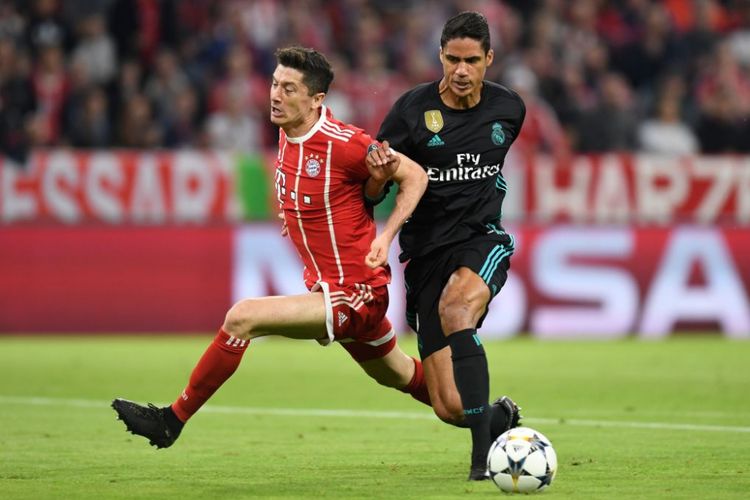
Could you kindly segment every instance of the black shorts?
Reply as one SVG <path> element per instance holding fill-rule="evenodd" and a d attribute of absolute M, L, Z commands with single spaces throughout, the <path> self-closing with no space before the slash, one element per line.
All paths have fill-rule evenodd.
<path fill-rule="evenodd" d="M 448 345 L 447 339 L 442 329 L 438 309 L 439 302 L 443 289 L 453 272 L 461 267 L 467 267 L 480 276 L 490 289 L 490 302 L 506 282 L 511 256 L 514 250 L 514 240 L 512 235 L 502 232 L 476 236 L 469 240 L 447 247 L 442 247 L 426 255 L 410 260 L 405 268 L 406 302 L 406 318 L 409 325 L 417 333 L 419 351 L 421 360 Z M 477 329 L 481 326 L 487 312 L 486 310 L 478 322 Z"/>

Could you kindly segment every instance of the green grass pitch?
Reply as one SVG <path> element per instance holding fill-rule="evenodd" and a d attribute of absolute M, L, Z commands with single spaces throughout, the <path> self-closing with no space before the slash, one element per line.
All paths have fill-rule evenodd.
<path fill-rule="evenodd" d="M 268 340 L 253 343 L 237 373 L 187 426 L 178 442 L 171 449 L 155 451 L 141 438 L 127 434 L 108 404 L 114 396 L 166 404 L 176 398 L 211 336 L 43 337 L 0 337 L 0 499 L 217 498 L 497 498 L 504 495 L 491 482 L 468 483 L 469 432 L 442 424 L 424 407 L 403 394 L 379 386 L 365 376 L 340 347 L 322 348 L 311 342 Z M 539 498 L 612 499 L 657 498 L 750 498 L 750 343 L 690 336 L 665 341 L 543 342 L 525 338 L 486 344 L 492 373 L 492 395 L 509 394 L 524 408 L 525 424 L 538 429 L 551 439 L 560 459 L 555 483 Z M 404 339 L 405 351 L 415 353 L 413 338 Z"/>

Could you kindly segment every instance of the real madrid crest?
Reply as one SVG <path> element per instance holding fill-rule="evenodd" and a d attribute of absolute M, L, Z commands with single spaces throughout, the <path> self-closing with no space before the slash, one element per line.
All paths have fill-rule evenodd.
<path fill-rule="evenodd" d="M 494 144 L 499 146 L 504 144 L 506 138 L 505 133 L 501 124 L 497 122 L 492 125 L 491 139 Z"/>
<path fill-rule="evenodd" d="M 312 154 L 305 157 L 305 170 L 307 174 L 311 177 L 315 177 L 320 174 L 321 169 L 320 158 L 317 154 Z"/>
<path fill-rule="evenodd" d="M 429 110 L 424 113 L 425 124 L 428 130 L 432 131 L 433 133 L 437 133 L 443 128 L 444 124 L 443 118 L 441 112 L 438 110 Z"/>

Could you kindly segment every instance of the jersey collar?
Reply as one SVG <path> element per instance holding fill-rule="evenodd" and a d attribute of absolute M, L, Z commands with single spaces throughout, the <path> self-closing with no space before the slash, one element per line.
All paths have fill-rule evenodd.
<path fill-rule="evenodd" d="M 326 119 L 327 115 L 327 109 L 325 105 L 321 105 L 321 114 L 318 120 L 314 125 L 307 133 L 302 136 L 291 138 L 293 137 L 287 137 L 287 141 L 294 144 L 303 143 L 315 134 L 319 130 L 323 123 Z"/>

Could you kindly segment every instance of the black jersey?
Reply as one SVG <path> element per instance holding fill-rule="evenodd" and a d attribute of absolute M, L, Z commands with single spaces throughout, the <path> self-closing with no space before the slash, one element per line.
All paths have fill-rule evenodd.
<path fill-rule="evenodd" d="M 401 262 L 424 255 L 440 247 L 466 240 L 475 235 L 501 230 L 500 223 L 502 204 L 507 187 L 501 171 L 509 147 L 519 134 L 526 112 L 524 103 L 515 92 L 493 82 L 484 81 L 479 104 L 469 109 L 458 110 L 447 107 L 440 98 L 438 81 L 417 86 L 400 97 L 382 123 L 378 136 L 378 140 L 388 140 L 392 147 L 421 165 L 428 174 L 429 182 L 427 190 L 410 218 L 403 226 L 400 234 Z"/>

